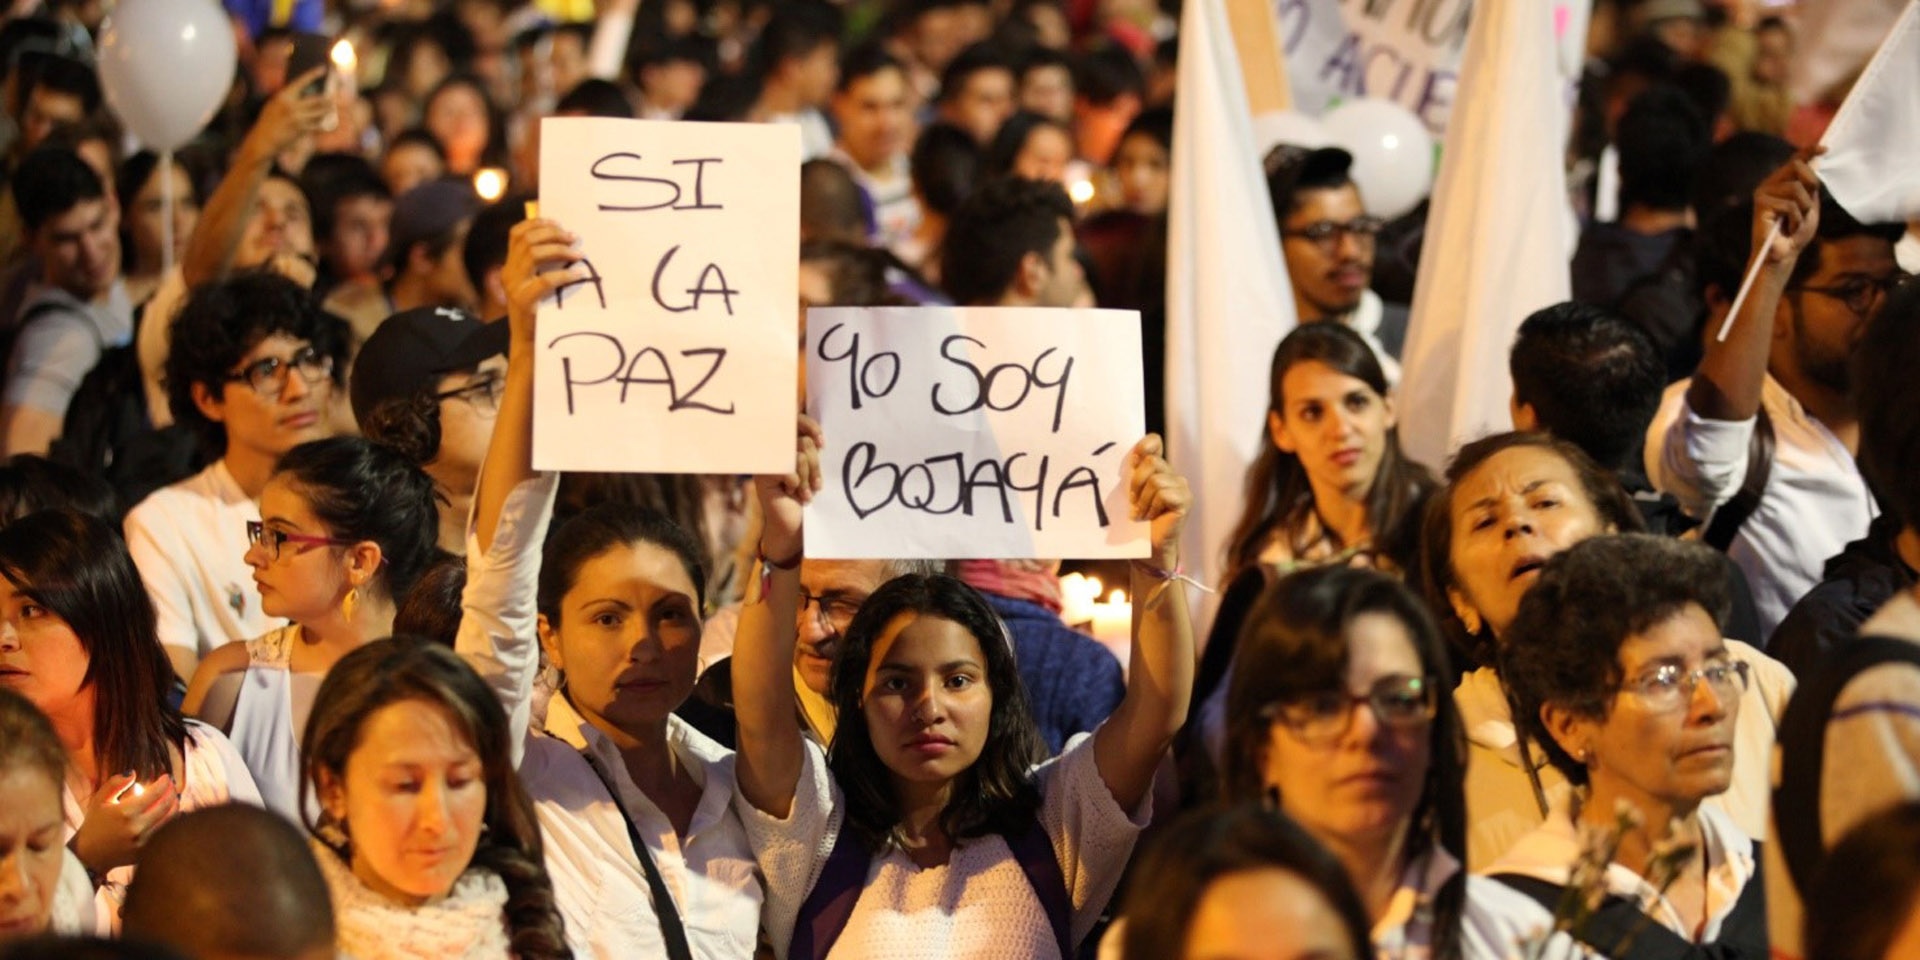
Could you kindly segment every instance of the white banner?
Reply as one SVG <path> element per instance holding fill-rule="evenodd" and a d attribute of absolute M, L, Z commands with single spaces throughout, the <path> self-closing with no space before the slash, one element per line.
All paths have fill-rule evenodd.
<path fill-rule="evenodd" d="M 541 469 L 615 472 L 780 473 L 791 471 L 797 400 L 797 287 L 800 142 L 798 128 L 787 124 L 714 124 L 587 118 L 548 118 L 541 130 L 541 213 L 575 233 L 594 277 L 564 289 L 540 307 L 536 363 L 534 464 Z"/>
<path fill-rule="evenodd" d="M 811 558 L 1135 558 L 1148 556 L 1147 524 L 1132 521 L 1122 461 L 1144 432 L 1139 316 L 1135 311 L 922 307 L 811 309 L 808 316 L 807 373 L 808 407 L 822 423 L 825 486 L 806 510 L 806 555 Z"/>
<path fill-rule="evenodd" d="M 1295 110 L 1318 117 L 1337 100 L 1371 96 L 1395 101 L 1421 119 L 1436 137 L 1443 134 L 1456 94 L 1460 61 L 1474 0 L 1275 0 Z"/>

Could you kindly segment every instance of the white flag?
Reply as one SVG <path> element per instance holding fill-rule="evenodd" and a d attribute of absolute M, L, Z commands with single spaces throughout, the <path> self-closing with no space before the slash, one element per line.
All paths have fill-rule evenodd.
<path fill-rule="evenodd" d="M 1903 222 L 1920 215 L 1920 0 L 1912 0 L 1900 16 L 1844 102 L 1822 140 L 1829 152 L 1816 161 L 1822 182 L 1838 203 L 1858 220 L 1868 223 Z"/>
<path fill-rule="evenodd" d="M 1401 446 L 1412 458 L 1437 469 L 1459 443 L 1510 428 L 1508 353 L 1516 329 L 1530 312 L 1570 298 L 1570 234 L 1562 153 L 1569 121 L 1568 87 L 1558 63 L 1553 6 L 1535 0 L 1484 0 L 1476 6 L 1462 62 L 1461 84 L 1445 140 L 1422 250 L 1403 364 L 1405 371 L 1399 398 Z"/>
<path fill-rule="evenodd" d="M 1166 420 L 1174 466 L 1191 480 L 1195 496 L 1182 553 L 1189 569 L 1205 583 L 1218 582 L 1227 538 L 1242 507 L 1245 472 L 1263 445 L 1270 359 L 1276 344 L 1296 323 L 1292 291 L 1286 275 L 1260 155 L 1253 136 L 1249 104 L 1223 0 L 1187 0 L 1181 26 L 1169 221 L 1166 344 Z"/>

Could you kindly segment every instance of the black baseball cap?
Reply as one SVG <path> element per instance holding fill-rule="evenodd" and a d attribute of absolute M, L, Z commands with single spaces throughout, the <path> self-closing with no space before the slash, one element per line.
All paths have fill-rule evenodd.
<path fill-rule="evenodd" d="M 395 314 L 382 323 L 366 341 L 354 362 L 350 380 L 350 398 L 356 421 L 363 423 L 382 402 L 394 397 L 405 397 L 433 389 L 440 376 L 470 369 L 491 357 L 506 354 L 510 337 L 509 324 L 503 319 L 485 323 L 468 311 L 452 307 L 423 307 Z"/>

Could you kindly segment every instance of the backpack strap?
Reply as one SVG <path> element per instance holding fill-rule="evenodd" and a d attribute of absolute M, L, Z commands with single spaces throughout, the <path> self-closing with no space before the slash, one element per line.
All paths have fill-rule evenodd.
<path fill-rule="evenodd" d="M 872 857 L 843 822 L 821 873 L 797 914 L 787 960 L 824 960 L 843 931 L 865 887 Z M 1051 840 L 1035 812 L 1019 830 L 1002 834 L 1017 864 L 1043 906 L 1063 960 L 1072 960 L 1071 899 Z"/>
<path fill-rule="evenodd" d="M 1769 944 L 1766 928 L 1764 879 L 1758 866 L 1762 861 L 1760 843 L 1753 844 L 1755 868 L 1723 922 L 1719 935 L 1713 943 L 1694 944 L 1648 916 L 1631 900 L 1610 894 L 1579 929 L 1567 931 L 1571 937 L 1612 960 L 1768 960 Z M 1558 916 L 1565 886 L 1514 872 L 1488 875 L 1493 879 L 1533 899 L 1554 916 Z"/>
<path fill-rule="evenodd" d="M 588 750 L 581 750 L 581 755 L 605 787 L 623 822 L 647 883 L 669 960 L 692 960 L 692 952 L 678 909 L 650 852 L 622 801 L 613 780 L 597 757 Z"/>
<path fill-rule="evenodd" d="M 1896 638 L 1867 636 L 1848 640 L 1831 650 L 1825 667 L 1804 678 L 1789 701 L 1776 734 L 1781 757 L 1779 783 L 1773 794 L 1773 819 L 1790 879 L 1803 896 L 1826 853 L 1820 803 L 1827 729 L 1840 694 L 1855 676 L 1882 663 L 1909 663 L 1920 667 L 1920 645 Z"/>
<path fill-rule="evenodd" d="M 1703 543 L 1723 552 L 1728 550 L 1736 534 L 1759 506 L 1771 473 L 1777 439 L 1770 418 L 1763 404 L 1758 410 L 1749 445 L 1747 467 L 1743 483 L 1735 495 L 1715 510 L 1702 536 Z"/>

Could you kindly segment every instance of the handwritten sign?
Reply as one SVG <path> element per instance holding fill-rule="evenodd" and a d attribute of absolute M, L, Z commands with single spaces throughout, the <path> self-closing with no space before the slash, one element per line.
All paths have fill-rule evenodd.
<path fill-rule="evenodd" d="M 1451 111 L 1473 0 L 1274 0 L 1296 109 L 1316 117 L 1344 98 L 1377 97 L 1395 101 L 1419 117 L 1436 137 L 1442 134 Z"/>
<path fill-rule="evenodd" d="M 539 469 L 620 472 L 767 473 L 791 471 L 797 399 L 798 173 L 800 158 L 799 128 L 782 124 L 713 124 L 550 117 L 541 128 L 541 213 L 576 233 L 592 277 L 562 289 L 540 306 L 536 363 L 534 462 Z"/>
<path fill-rule="evenodd" d="M 824 488 L 806 511 L 806 554 L 815 558 L 1140 558 L 1148 555 L 1147 524 L 1132 521 L 1122 460 L 1145 431 L 1139 317 L 1135 311 L 930 307 L 809 310 L 806 356 L 809 407 L 822 423 Z"/>

